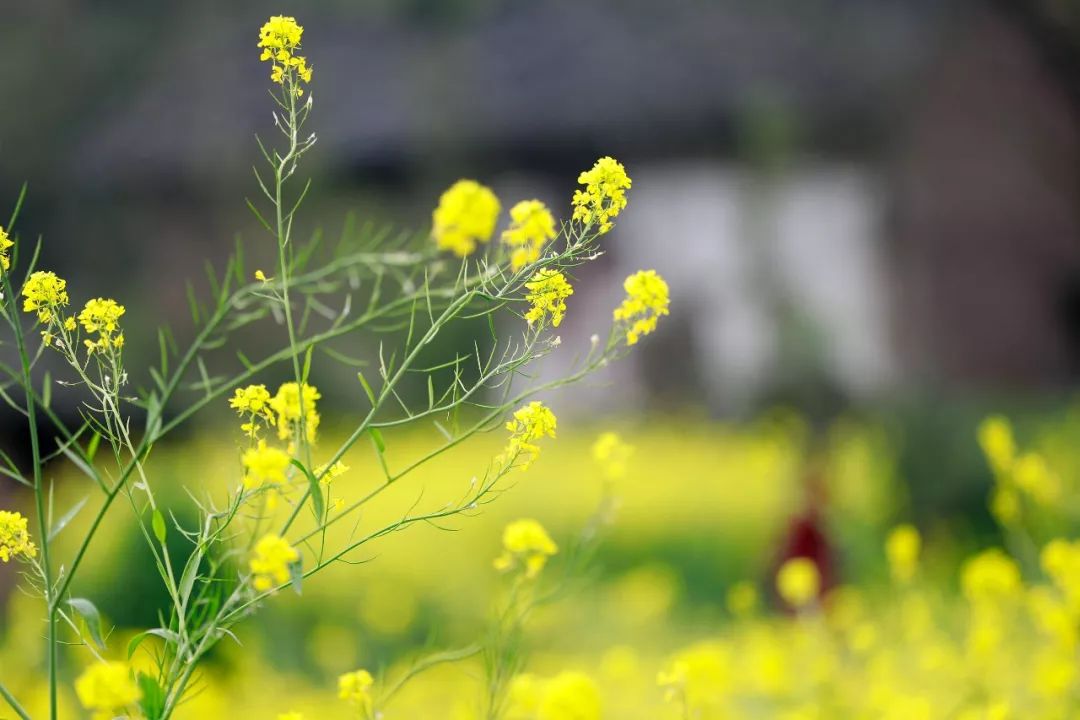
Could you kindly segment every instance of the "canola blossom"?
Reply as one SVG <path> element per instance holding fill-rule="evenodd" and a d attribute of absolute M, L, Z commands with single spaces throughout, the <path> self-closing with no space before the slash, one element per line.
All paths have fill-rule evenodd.
<path fill-rule="evenodd" d="M 522 568 L 527 579 L 535 579 L 545 566 L 549 558 L 558 552 L 557 546 L 540 523 L 533 519 L 520 519 L 507 525 L 503 533 L 503 552 L 494 562 L 495 568 L 502 572 L 509 572 Z"/>
<path fill-rule="evenodd" d="M 58 316 L 62 309 L 69 304 L 69 296 L 66 289 L 67 282 L 51 271 L 35 271 L 28 278 L 22 289 L 23 303 L 23 311 L 28 313 L 34 312 L 39 323 L 49 323 Z"/>
<path fill-rule="evenodd" d="M 303 426 L 306 439 L 310 443 L 315 441 L 321 417 L 317 410 L 317 402 L 321 399 L 321 395 L 316 387 L 304 383 L 302 393 L 297 382 L 286 382 L 281 385 L 269 404 L 270 408 L 275 414 L 279 438 L 283 440 L 293 437 L 299 430 L 303 417 Z"/>
<path fill-rule="evenodd" d="M 525 285 L 527 292 L 525 299 L 531 305 L 524 317 L 529 326 L 543 327 L 549 322 L 553 328 L 561 324 L 567 309 L 565 300 L 573 294 L 573 288 L 562 272 L 543 269 L 538 272 Z"/>
<path fill-rule="evenodd" d="M 0 510 L 0 561 L 6 563 L 13 559 L 31 559 L 37 556 L 37 548 L 30 539 L 27 518 L 18 512 Z"/>
<path fill-rule="evenodd" d="M 640 338 L 655 331 L 660 317 L 669 315 L 669 289 L 667 283 L 653 270 L 637 272 L 625 279 L 624 286 L 626 297 L 613 314 L 614 320 L 625 328 L 625 339 L 628 346 L 636 345 Z"/>
<path fill-rule="evenodd" d="M 538 401 L 533 401 L 514 412 L 512 419 L 507 422 L 505 427 L 512 434 L 502 457 L 511 463 L 523 456 L 522 469 L 526 469 L 539 456 L 540 448 L 537 441 L 545 437 L 554 438 L 558 419 L 551 410 Z"/>
<path fill-rule="evenodd" d="M 89 667 L 75 680 L 75 691 L 83 707 L 93 712 L 93 720 L 109 720 L 121 716 L 128 716 L 129 711 L 142 699 L 143 692 L 135 681 L 131 667 L 125 662 L 100 662 Z"/>
<path fill-rule="evenodd" d="M 2 226 L 0 226 L 0 269 L 6 271 L 10 269 L 10 249 L 14 246 L 14 242 L 10 240 L 9 236 Z"/>
<path fill-rule="evenodd" d="M 126 311 L 124 306 L 111 299 L 97 298 L 88 301 L 78 316 L 78 321 L 88 334 L 97 334 L 96 339 L 86 338 L 83 343 L 91 353 L 96 351 L 105 352 L 122 348 L 124 344 L 124 335 L 119 329 L 119 321 Z"/>
<path fill-rule="evenodd" d="M 276 534 L 268 533 L 261 538 L 255 546 L 252 556 L 249 562 L 249 568 L 253 576 L 252 585 L 256 591 L 264 592 L 286 583 L 290 577 L 289 567 L 300 560 L 299 552 L 285 540 Z"/>
<path fill-rule="evenodd" d="M 460 257 L 471 255 L 480 244 L 489 242 L 494 232 L 501 208 L 500 202 L 492 190 L 474 180 L 463 179 L 456 182 L 442 194 L 432 216 L 432 235 L 438 249 L 449 251 Z"/>
<path fill-rule="evenodd" d="M 590 170 L 582 172 L 578 179 L 579 184 L 584 185 L 585 189 L 575 191 L 572 200 L 574 220 L 588 226 L 595 226 L 601 234 L 609 232 L 613 226 L 613 221 L 627 205 L 626 191 L 631 187 L 632 183 L 622 164 L 610 157 L 605 156 L 599 159 Z"/>
<path fill-rule="evenodd" d="M 287 85 L 296 96 L 302 96 L 303 92 L 300 81 L 307 83 L 311 81 L 313 72 L 305 57 L 297 55 L 296 51 L 300 49 L 303 27 L 297 24 L 295 18 L 284 16 L 273 16 L 260 29 L 258 47 L 262 49 L 260 61 L 271 62 L 271 80 L 278 84 Z"/>
<path fill-rule="evenodd" d="M 556 237 L 556 226 L 554 217 L 542 202 L 534 199 L 519 202 L 510 209 L 511 225 L 502 233 L 501 240 L 511 251 L 510 257 L 511 269 L 515 271 L 539 260 L 545 245 Z"/>
<path fill-rule="evenodd" d="M 372 691 L 374 683 L 374 678 L 365 668 L 340 675 L 338 681 L 338 698 L 344 700 L 360 710 L 365 719 L 373 710 L 373 698 Z"/>

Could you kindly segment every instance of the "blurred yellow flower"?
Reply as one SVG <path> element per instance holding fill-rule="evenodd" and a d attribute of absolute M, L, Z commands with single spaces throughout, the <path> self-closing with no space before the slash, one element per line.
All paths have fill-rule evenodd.
<path fill-rule="evenodd" d="M 995 602 L 1014 596 L 1020 588 L 1021 582 L 1019 570 L 1015 562 L 999 548 L 991 548 L 967 560 L 962 568 L 961 583 L 964 594 L 970 602 Z"/>
<path fill-rule="evenodd" d="M 1017 487 L 1026 493 L 1039 504 L 1046 505 L 1051 505 L 1059 499 L 1061 488 L 1061 483 L 1059 479 L 1051 470 L 1042 455 L 1030 452 L 1017 457 L 1012 467 L 1012 478 Z"/>
<path fill-rule="evenodd" d="M 75 691 L 84 708 L 93 711 L 95 720 L 110 720 L 118 716 L 128 716 L 128 712 L 142 697 L 142 691 L 134 680 L 130 666 L 122 662 L 102 662 L 89 666 L 75 681 Z"/>
<path fill-rule="evenodd" d="M 433 213 L 433 226 L 432 235 L 439 249 L 452 251 L 461 258 L 474 253 L 478 243 L 487 243 L 494 232 L 501 206 L 499 200 L 491 189 L 473 180 L 463 179 L 455 183 L 441 195 L 438 205 Z"/>
<path fill-rule="evenodd" d="M 535 199 L 522 201 L 514 205 L 510 211 L 512 224 L 501 235 L 503 243 L 511 249 L 511 267 L 514 272 L 539 259 L 544 245 L 556 237 L 555 220 L 548 208 L 540 201 Z"/>
<path fill-rule="evenodd" d="M 236 389 L 229 401 L 230 407 L 236 410 L 239 416 L 246 421 L 240 427 L 250 438 L 255 439 L 258 433 L 259 421 L 265 424 L 274 423 L 274 415 L 269 406 L 270 394 L 265 385 L 259 384 Z"/>
<path fill-rule="evenodd" d="M 301 415 L 303 413 L 305 438 L 311 443 L 315 441 L 321 417 L 317 410 L 317 401 L 322 398 L 317 388 L 306 383 L 303 384 L 303 391 L 301 397 L 300 386 L 295 382 L 286 382 L 281 385 L 275 395 L 270 401 L 270 408 L 276 413 L 279 439 L 288 439 L 299 431 Z"/>
<path fill-rule="evenodd" d="M 550 318 L 552 327 L 559 327 L 567 309 L 565 300 L 573 294 L 573 289 L 562 272 L 542 268 L 524 285 L 528 291 L 525 298 L 532 306 L 525 315 L 526 322 L 532 327 L 535 323 L 544 326 L 546 319 Z"/>
<path fill-rule="evenodd" d="M 37 550 L 29 535 L 27 518 L 18 512 L 0 510 L 0 561 L 7 563 L 11 558 L 21 556 L 28 558 L 35 558 Z"/>
<path fill-rule="evenodd" d="M 602 713 L 602 708 L 599 690 L 595 682 L 589 676 L 579 672 L 565 671 L 554 676 L 546 682 L 540 699 L 537 716 L 538 720 L 600 720 Z"/>
<path fill-rule="evenodd" d="M 253 587 L 261 593 L 286 583 L 290 576 L 289 567 L 300 560 L 299 552 L 281 537 L 273 533 L 268 533 L 259 540 L 254 549 L 252 557 L 249 562 L 249 568 L 253 575 Z"/>
<path fill-rule="evenodd" d="M 286 482 L 286 475 L 291 459 L 289 455 L 276 447 L 268 446 L 265 440 L 260 440 L 257 446 L 245 451 L 241 459 L 245 472 L 243 483 L 246 489 L 254 489 L 266 484 L 280 485 Z"/>
<path fill-rule="evenodd" d="M 759 598 L 756 586 L 748 581 L 740 581 L 730 587 L 726 596 L 726 604 L 729 611 L 735 618 L 744 619 L 753 615 L 758 608 Z"/>
<path fill-rule="evenodd" d="M 549 557 L 557 553 L 558 548 L 540 523 L 532 519 L 521 519 L 510 523 L 505 528 L 503 534 L 503 552 L 494 562 L 495 568 L 502 572 L 509 572 L 522 567 L 525 571 L 525 576 L 530 579 L 535 578 L 544 567 Z"/>
<path fill-rule="evenodd" d="M 820 590 L 821 580 L 817 565 L 809 558 L 798 557 L 787 560 L 779 569 L 776 578 L 776 586 L 779 596 L 795 608 L 803 608 L 813 603 L 816 599 Z"/>
<path fill-rule="evenodd" d="M 373 699 L 372 690 L 374 683 L 374 677 L 364 668 L 338 676 L 338 698 L 349 702 L 360 709 L 366 719 L 373 711 Z"/>
<path fill-rule="evenodd" d="M 633 185 L 623 166 L 613 158 L 605 156 L 599 159 L 590 170 L 582 172 L 577 180 L 579 184 L 586 185 L 584 190 L 576 190 L 572 198 L 573 212 L 572 219 L 587 226 L 597 226 L 599 234 L 608 232 L 613 226 L 611 221 L 627 206 L 626 191 Z"/>
<path fill-rule="evenodd" d="M 2 226 L 0 226 L 0 267 L 5 271 L 10 270 L 10 263 L 9 250 L 15 244 L 10 240 L 9 236 Z"/>
<path fill-rule="evenodd" d="M 894 580 L 899 583 L 907 583 L 911 581 L 917 572 L 921 547 L 921 538 L 917 530 L 912 525 L 904 524 L 894 528 L 887 537 L 885 548 L 891 574 Z"/>
<path fill-rule="evenodd" d="M 977 433 L 979 443 L 993 471 L 997 474 L 1008 472 L 1012 467 L 1016 454 L 1016 446 L 1011 425 L 1006 417 L 995 415 L 986 418 L 980 423 Z"/>
<path fill-rule="evenodd" d="M 635 345 L 641 336 L 650 334 L 656 329 L 659 318 L 669 314 L 669 291 L 667 283 L 653 270 L 635 272 L 625 280 L 624 286 L 627 296 L 613 314 L 614 320 L 625 325 L 626 341 L 628 345 Z"/>
<path fill-rule="evenodd" d="M 540 453 L 540 448 L 535 442 L 546 436 L 555 439 L 557 419 L 553 412 L 539 401 L 532 401 L 516 411 L 505 427 L 511 434 L 507 447 L 502 456 L 502 460 L 512 463 L 524 455 L 523 469 L 527 469 Z"/>
<path fill-rule="evenodd" d="M 623 478 L 626 474 L 629 460 L 633 453 L 634 447 L 623 441 L 617 433 L 608 431 L 600 434 L 592 446 L 592 457 L 600 466 L 603 473 L 608 479 L 615 480 Z"/>

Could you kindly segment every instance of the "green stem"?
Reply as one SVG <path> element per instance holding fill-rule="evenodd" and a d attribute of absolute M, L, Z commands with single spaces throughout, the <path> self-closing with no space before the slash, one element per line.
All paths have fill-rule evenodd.
<path fill-rule="evenodd" d="M 0 682 L 0 694 L 22 720 L 31 720 L 31 718 L 25 710 L 17 701 L 7 688 Z"/>

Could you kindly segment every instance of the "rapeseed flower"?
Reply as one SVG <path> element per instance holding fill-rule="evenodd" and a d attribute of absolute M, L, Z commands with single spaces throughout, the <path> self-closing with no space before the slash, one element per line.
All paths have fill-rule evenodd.
<path fill-rule="evenodd" d="M 30 540 L 27 518 L 18 512 L 6 511 L 0 511 L 0 561 L 7 563 L 12 557 L 34 558 L 37 553 L 36 545 Z"/>
<path fill-rule="evenodd" d="M 921 538 L 918 532 L 912 525 L 899 525 L 891 531 L 886 541 L 885 548 L 891 574 L 895 581 L 902 584 L 910 582 L 918 569 L 919 557 L 921 546 Z"/>
<path fill-rule="evenodd" d="M 601 157 L 590 170 L 582 172 L 578 179 L 579 184 L 586 185 L 584 190 L 576 190 L 572 199 L 573 209 L 573 219 L 587 226 L 597 226 L 600 233 L 607 233 L 613 226 L 612 220 L 627 206 L 626 191 L 633 185 L 623 166 L 611 157 Z"/>
<path fill-rule="evenodd" d="M 521 469 L 526 469 L 539 456 L 540 448 L 535 442 L 546 436 L 554 438 L 558 419 L 551 410 L 538 401 L 533 401 L 517 410 L 505 427 L 511 434 L 507 447 L 503 455 L 504 459 L 511 462 L 523 455 L 526 457 Z"/>
<path fill-rule="evenodd" d="M 290 575 L 289 569 L 291 565 L 299 561 L 300 557 L 299 552 L 284 539 L 276 534 L 268 533 L 259 540 L 254 549 L 253 555 L 249 562 L 249 568 L 253 576 L 252 585 L 257 591 L 264 592 L 288 582 Z"/>
<path fill-rule="evenodd" d="M 0 226 L 0 268 L 5 271 L 10 270 L 10 263 L 9 250 L 14 244 L 10 239 L 8 235 L 2 226 Z"/>
<path fill-rule="evenodd" d="M 494 232 L 501 208 L 499 200 L 491 189 L 473 180 L 463 179 L 456 182 L 442 194 L 433 215 L 432 235 L 439 249 L 451 251 L 460 257 L 468 256 L 475 251 L 478 243 L 487 243 Z"/>
<path fill-rule="evenodd" d="M 126 312 L 125 307 L 112 299 L 95 298 L 88 301 L 78 316 L 79 322 L 87 333 L 97 333 L 97 339 L 86 339 L 84 343 L 90 352 L 103 351 L 122 348 L 124 344 L 124 335 L 119 329 L 119 320 Z"/>
<path fill-rule="evenodd" d="M 1015 596 L 1021 587 L 1021 578 L 1019 570 L 1014 560 L 1000 549 L 991 548 L 967 560 L 962 569 L 961 584 L 964 595 L 972 602 L 997 602 Z"/>
<path fill-rule="evenodd" d="M 538 260 L 545 244 L 556 237 L 555 220 L 548 208 L 540 201 L 535 199 L 522 201 L 513 206 L 510 211 L 512 224 L 502 234 L 502 242 L 511 249 L 511 268 L 515 272 L 521 268 Z"/>
<path fill-rule="evenodd" d="M 297 55 L 296 51 L 300 49 L 303 29 L 292 16 L 273 16 L 260 28 L 260 38 L 257 47 L 263 49 L 259 60 L 272 62 L 271 81 L 284 85 L 288 84 L 292 92 L 299 96 L 304 93 L 299 81 L 310 82 L 312 78 L 312 70 L 305 57 Z"/>
<path fill-rule="evenodd" d="M 243 482 L 245 489 L 255 489 L 265 484 L 278 485 L 286 483 L 286 473 L 291 462 L 290 456 L 279 448 L 268 446 L 265 440 L 260 440 L 257 445 L 245 451 L 242 456 L 241 461 L 245 471 Z"/>
<path fill-rule="evenodd" d="M 238 414 L 245 421 L 240 428 L 252 439 L 256 439 L 260 420 L 264 424 L 269 424 L 275 422 L 275 416 L 270 407 L 271 396 L 265 385 L 259 384 L 236 389 L 229 401 L 230 407 L 236 410 Z"/>
<path fill-rule="evenodd" d="M 505 528 L 503 534 L 503 552 L 494 562 L 495 568 L 504 573 L 524 568 L 526 578 L 533 579 L 541 572 L 550 557 L 558 552 L 557 546 L 540 523 L 532 519 L 522 519 L 509 523 Z"/>
<path fill-rule="evenodd" d="M 600 434 L 592 447 L 592 455 L 607 479 L 616 480 L 623 478 L 627 471 L 629 460 L 633 453 L 634 447 L 623 441 L 619 434 L 608 431 Z"/>
<path fill-rule="evenodd" d="M 621 305 L 613 313 L 614 320 L 624 326 L 627 345 L 635 345 L 641 336 L 648 335 L 656 329 L 659 318 L 669 314 L 669 289 L 667 283 L 653 270 L 635 272 L 624 281 L 624 288 L 627 294 Z"/>
<path fill-rule="evenodd" d="M 311 443 L 315 441 L 321 417 L 317 411 L 317 401 L 322 397 L 317 388 L 304 382 L 302 396 L 299 385 L 295 382 L 288 382 L 281 385 L 273 398 L 269 401 L 270 407 L 276 414 L 279 438 L 283 440 L 288 439 L 299 431 L 301 411 L 304 419 L 303 424 L 307 441 Z"/>
<path fill-rule="evenodd" d="M 39 322 L 48 324 L 59 315 L 60 309 L 69 305 L 69 298 L 66 288 L 66 281 L 50 271 L 34 271 L 26 281 L 22 290 L 22 294 L 24 298 L 23 312 L 36 312 Z"/>
<path fill-rule="evenodd" d="M 338 698 L 349 702 L 360 709 L 366 719 L 373 711 L 373 705 L 374 701 L 372 691 L 374 679 L 370 672 L 364 669 L 354 671 L 340 675 L 338 679 Z"/>
<path fill-rule="evenodd" d="M 124 717 L 133 716 L 135 712 L 133 708 L 142 698 L 142 691 L 134 680 L 130 666 L 123 662 L 103 662 L 91 666 L 80 675 L 75 682 L 75 691 L 83 707 L 93 712 L 94 720 L 108 720 L 120 716 Z"/>
<path fill-rule="evenodd" d="M 525 315 L 525 319 L 530 326 L 536 324 L 543 326 L 549 317 L 552 327 L 559 327 L 567 310 L 565 300 L 573 294 L 573 288 L 566 279 L 562 272 L 548 269 L 541 269 L 524 285 L 528 291 L 525 299 L 532 305 Z"/>

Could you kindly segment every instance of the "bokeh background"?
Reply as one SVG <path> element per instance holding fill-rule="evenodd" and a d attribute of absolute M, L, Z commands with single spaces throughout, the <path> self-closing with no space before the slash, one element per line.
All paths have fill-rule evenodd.
<path fill-rule="evenodd" d="M 560 438 L 519 487 L 451 537 L 421 528 L 379 549 L 376 561 L 312 586 L 302 602 L 286 598 L 250 626 L 247 653 L 223 649 L 215 661 L 230 690 L 207 690 L 268 710 L 284 693 L 331 696 L 332 675 L 360 664 L 388 667 L 420 646 L 465 640 L 482 625 L 496 581 L 489 568 L 504 521 L 527 512 L 563 534 L 579 525 L 600 492 L 588 447 L 600 430 L 619 430 L 638 450 L 621 492 L 624 506 L 589 587 L 567 608 L 542 620 L 537 655 L 619 670 L 618 645 L 657 657 L 721 620 L 724 591 L 737 579 L 767 580 L 779 559 L 810 542 L 835 582 L 885 578 L 879 548 L 885 527 L 909 520 L 952 553 L 993 540 L 998 531 L 986 507 L 991 478 L 975 439 L 975 426 L 991 410 L 1015 417 L 1023 437 L 1068 454 L 1080 368 L 1080 5 L 1070 0 L 383 0 L 303 2 L 294 7 L 238 1 L 38 0 L 4 7 L 0 66 L 0 198 L 12 202 L 25 180 L 30 190 L 20 222 L 23 236 L 44 236 L 43 262 L 93 295 L 115 294 L 128 306 L 128 366 L 144 366 L 157 352 L 156 324 L 167 321 L 181 339 L 189 325 L 186 282 L 205 292 L 204 262 L 221 265 L 239 235 L 256 258 L 273 254 L 243 202 L 256 195 L 254 135 L 273 132 L 255 31 L 270 13 L 294 13 L 306 28 L 304 51 L 315 68 L 313 128 L 320 140 L 304 162 L 314 181 L 299 232 L 338 233 L 347 215 L 424 232 L 437 195 L 458 177 L 477 177 L 505 199 L 533 196 L 565 209 L 577 174 L 602 154 L 619 158 L 635 181 L 629 206 L 605 241 L 606 255 L 582 273 L 561 335 L 573 347 L 605 326 L 628 272 L 655 267 L 672 286 L 671 314 L 633 356 L 578 388 L 547 398 L 560 416 Z M 111 545 L 96 557 L 100 586 L 87 588 L 119 633 L 151 623 L 164 600 L 151 577 L 129 572 L 146 560 L 119 507 Z M 197 429 L 160 452 L 160 472 L 179 486 L 227 477 L 234 461 L 225 413 L 208 412 Z M 33 653 L 35 626 L 15 621 L 26 609 L 6 570 L 0 577 L 6 652 Z M 499 447 L 495 439 L 449 458 L 417 485 L 448 488 Z M 332 376 L 321 384 L 327 427 L 344 426 L 358 393 L 336 387 Z M 3 445 L 17 455 L 25 440 L 17 414 L 2 413 Z M 374 481 L 372 459 L 349 457 L 357 487 Z M 57 468 L 60 492 L 79 497 L 78 479 Z M 424 443 L 423 433 L 393 439 L 404 452 Z M 4 504 L 26 502 L 9 486 L 2 486 Z"/>

